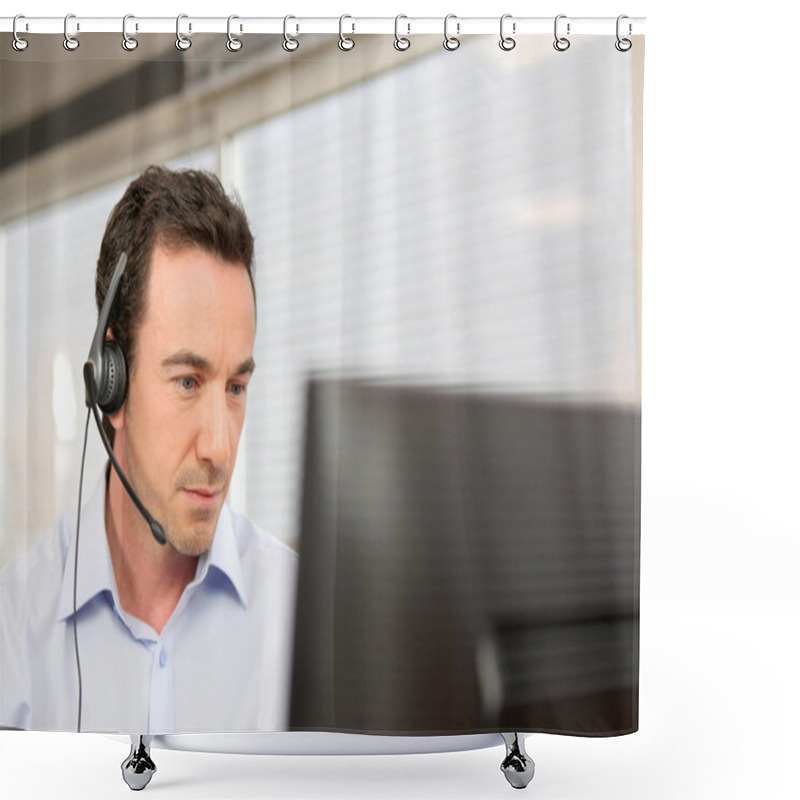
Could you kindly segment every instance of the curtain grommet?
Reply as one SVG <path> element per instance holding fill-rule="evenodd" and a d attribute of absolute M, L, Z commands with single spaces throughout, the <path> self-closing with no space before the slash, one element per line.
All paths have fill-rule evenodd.
<path fill-rule="evenodd" d="M 567 21 L 566 30 L 566 36 L 560 36 L 558 30 L 559 20 L 568 18 L 563 13 L 556 16 L 554 23 L 554 40 L 553 45 L 556 50 L 560 52 L 564 52 L 569 49 L 571 43 L 567 37 L 570 33 L 570 23 Z"/>
<path fill-rule="evenodd" d="M 500 49 L 508 52 L 514 49 L 516 45 L 515 39 L 510 36 L 505 35 L 504 27 L 506 19 L 512 19 L 512 14 L 503 14 L 500 20 L 500 38 L 499 45 Z M 516 27 L 515 23 L 512 23 L 512 33 L 516 33 Z"/>
<path fill-rule="evenodd" d="M 18 20 L 25 19 L 25 15 L 19 14 L 14 16 L 12 26 L 12 35 L 13 33 L 12 46 L 16 52 L 22 52 L 27 49 L 29 42 L 20 36 L 17 29 Z"/>
<path fill-rule="evenodd" d="M 632 47 L 632 41 L 628 38 L 621 37 L 620 32 L 620 24 L 623 19 L 629 19 L 628 15 L 620 15 L 616 21 L 616 37 L 615 48 L 620 52 L 628 52 Z M 628 35 L 631 35 L 632 31 L 632 27 L 629 21 L 628 26 Z"/>
<path fill-rule="evenodd" d="M 410 23 L 407 23 L 407 36 L 402 38 L 399 34 L 399 21 L 402 19 L 408 19 L 406 15 L 402 14 L 395 17 L 395 29 L 394 33 L 395 35 L 394 46 L 396 50 L 403 52 L 409 49 L 411 45 L 410 39 L 406 37 L 410 34 Z"/>
<path fill-rule="evenodd" d="M 231 25 L 232 21 L 240 18 L 236 15 L 232 15 L 228 17 L 227 28 L 227 36 L 226 47 L 231 52 L 237 52 L 241 50 L 243 46 L 243 41 L 236 37 L 234 37 L 231 31 Z M 240 31 L 241 33 L 241 26 Z"/>
<path fill-rule="evenodd" d="M 456 36 L 450 36 L 448 32 L 449 19 L 457 19 L 456 14 L 447 14 L 444 20 L 444 36 L 443 47 L 450 52 L 457 50 L 460 46 L 460 40 L 456 37 L 460 31 L 460 23 L 456 22 Z"/>
<path fill-rule="evenodd" d="M 124 50 L 131 52 L 137 48 L 139 43 L 135 37 L 128 35 L 127 30 L 127 20 L 136 18 L 131 14 L 127 14 L 123 17 L 122 30 L 122 40 L 121 45 Z"/>
<path fill-rule="evenodd" d="M 553 45 L 556 50 L 560 52 L 564 52 L 569 49 L 571 43 L 567 37 L 570 33 L 570 23 L 567 21 L 566 30 L 566 36 L 559 36 L 558 27 L 559 20 L 568 18 L 563 13 L 556 16 L 554 23 L 554 40 Z"/>
<path fill-rule="evenodd" d="M 293 52 L 297 50 L 300 44 L 298 38 L 289 35 L 288 30 L 288 24 L 289 20 L 294 20 L 297 18 L 292 15 L 288 15 L 284 17 L 283 30 L 283 34 L 284 40 L 282 44 L 283 49 L 288 52 Z"/>
<path fill-rule="evenodd" d="M 79 40 L 75 37 L 69 34 L 68 29 L 68 24 L 70 19 L 76 19 L 76 14 L 67 14 L 64 19 L 64 38 L 63 45 L 64 49 L 70 52 L 77 50 L 80 44 Z M 79 31 L 79 24 L 76 22 L 76 31 Z"/>
<path fill-rule="evenodd" d="M 338 47 L 343 51 L 347 52 L 353 49 L 355 45 L 354 39 L 345 36 L 343 30 L 344 19 L 352 19 L 351 15 L 345 14 L 339 18 L 339 38 Z M 351 32 L 354 32 L 355 27 L 353 22 Z"/>
<path fill-rule="evenodd" d="M 175 45 L 177 50 L 184 52 L 190 48 L 192 44 L 191 40 L 182 34 L 180 28 L 181 19 L 189 18 L 187 14 L 179 14 L 176 19 L 176 40 Z M 191 23 L 189 29 L 191 32 Z"/>

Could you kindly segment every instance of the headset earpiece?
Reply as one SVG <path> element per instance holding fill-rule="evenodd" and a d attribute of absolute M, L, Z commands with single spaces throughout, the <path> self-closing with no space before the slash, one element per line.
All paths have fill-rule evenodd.
<path fill-rule="evenodd" d="M 125 400 L 127 389 L 127 367 L 124 352 L 119 343 L 112 339 L 106 339 L 103 344 L 102 371 L 100 378 L 97 395 L 97 403 L 100 409 L 107 415 L 113 415 L 121 408 Z"/>

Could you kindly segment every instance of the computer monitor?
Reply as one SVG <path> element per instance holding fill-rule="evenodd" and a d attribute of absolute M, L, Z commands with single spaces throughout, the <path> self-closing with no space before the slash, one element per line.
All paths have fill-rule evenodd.
<path fill-rule="evenodd" d="M 630 733 L 638 728 L 639 542 L 640 515 L 640 413 L 638 407 L 476 390 L 403 385 L 393 382 L 318 377 L 308 381 L 299 553 L 300 559 L 290 717 L 290 729 L 414 735 L 501 731 L 536 731 L 590 735 Z"/>

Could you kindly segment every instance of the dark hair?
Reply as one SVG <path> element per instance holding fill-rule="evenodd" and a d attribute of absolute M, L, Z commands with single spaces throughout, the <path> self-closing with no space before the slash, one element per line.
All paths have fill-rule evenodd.
<path fill-rule="evenodd" d="M 192 169 L 171 170 L 161 166 L 151 166 L 130 184 L 109 216 L 101 246 L 97 264 L 95 293 L 98 312 L 102 305 L 117 261 L 124 251 L 127 255 L 127 263 L 109 319 L 109 326 L 125 354 L 129 371 L 134 367 L 136 356 L 136 334 L 144 317 L 151 256 L 156 245 L 177 249 L 196 246 L 227 262 L 242 264 L 248 273 L 255 300 L 253 273 L 254 241 L 244 211 L 239 202 L 228 197 L 219 179 L 211 173 Z M 113 427 L 104 419 L 106 429 L 113 441 Z"/>

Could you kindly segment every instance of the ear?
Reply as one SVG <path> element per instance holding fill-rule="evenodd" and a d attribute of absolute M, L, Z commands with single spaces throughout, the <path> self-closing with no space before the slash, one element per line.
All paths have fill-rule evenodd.
<path fill-rule="evenodd" d="M 105 416 L 116 432 L 119 432 L 124 429 L 125 421 L 125 402 L 118 411 L 110 415 L 105 413 Z"/>

